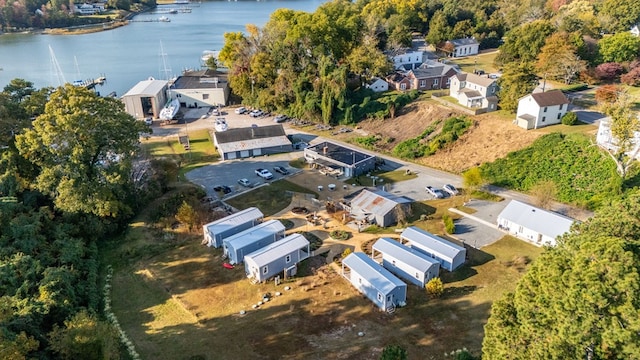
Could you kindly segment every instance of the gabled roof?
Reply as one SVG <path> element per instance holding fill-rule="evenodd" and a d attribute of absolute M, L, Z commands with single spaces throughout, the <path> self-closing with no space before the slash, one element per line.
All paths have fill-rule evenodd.
<path fill-rule="evenodd" d="M 455 46 L 460 46 L 478 44 L 478 42 L 473 38 L 463 38 L 461 39 L 456 39 L 448 41 L 450 42 Z"/>
<path fill-rule="evenodd" d="M 476 99 L 483 98 L 482 94 L 479 91 L 470 89 L 468 88 L 464 88 L 458 91 L 463 94 L 468 98 L 471 99 Z"/>
<path fill-rule="evenodd" d="M 380 190 L 374 190 L 364 189 L 350 201 L 350 205 L 365 210 L 369 213 L 383 216 L 391 211 L 399 204 L 403 204 L 412 202 L 412 200 L 405 197 L 399 196 Z"/>
<path fill-rule="evenodd" d="M 157 80 L 151 78 L 139 82 L 126 93 L 122 97 L 133 96 L 138 96 L 142 95 L 151 96 L 155 96 L 162 91 L 167 85 L 169 81 L 163 80 Z"/>
<path fill-rule="evenodd" d="M 380 81 L 386 83 L 386 80 L 382 79 L 378 77 L 373 77 L 366 82 L 368 85 L 372 85 L 377 82 Z"/>
<path fill-rule="evenodd" d="M 418 79 L 431 78 L 440 77 L 446 75 L 450 70 L 456 71 L 453 67 L 443 64 L 439 66 L 421 66 L 418 68 L 409 71 L 409 75 L 414 77 Z"/>
<path fill-rule="evenodd" d="M 540 107 L 554 106 L 564 104 L 569 104 L 569 101 L 562 91 L 558 90 L 549 90 L 551 91 L 529 94 Z"/>
<path fill-rule="evenodd" d="M 205 225 L 205 228 L 209 231 L 213 233 L 219 233 L 227 229 L 255 220 L 260 219 L 264 217 L 263 213 L 257 208 L 253 207 L 248 208 L 212 222 Z"/>
<path fill-rule="evenodd" d="M 452 259 L 459 253 L 462 251 L 467 251 L 462 247 L 416 227 L 412 226 L 407 228 L 401 233 L 401 237 L 406 239 L 411 242 L 412 247 L 414 247 L 414 243 L 419 248 L 425 248 L 438 255 L 438 257 Z"/>
<path fill-rule="evenodd" d="M 259 267 L 266 265 L 280 258 L 297 250 L 305 248 L 309 246 L 309 242 L 302 234 L 292 234 L 274 243 L 272 243 L 250 254 L 245 256 L 245 259 L 249 259 L 252 261 Z"/>
<path fill-rule="evenodd" d="M 238 151 L 261 148 L 291 145 L 291 141 L 287 137 L 281 124 L 255 127 L 229 129 L 223 132 L 215 132 L 213 135 L 218 148 L 223 152 Z"/>
<path fill-rule="evenodd" d="M 377 290 L 385 295 L 389 293 L 398 287 L 406 287 L 406 284 L 365 254 L 361 252 L 355 252 L 348 255 L 342 262 L 346 266 L 364 278 Z"/>
<path fill-rule="evenodd" d="M 284 226 L 279 220 L 269 220 L 236 234 L 226 238 L 224 241 L 230 248 L 239 249 L 272 234 L 286 231 Z"/>
<path fill-rule="evenodd" d="M 494 84 L 497 81 L 488 77 L 479 76 L 475 74 L 471 73 L 459 73 L 453 76 L 462 82 L 465 81 L 468 83 L 479 85 L 483 87 L 488 87 Z"/>
<path fill-rule="evenodd" d="M 385 254 L 387 254 L 401 261 L 415 269 L 422 272 L 428 271 L 431 267 L 435 266 L 439 267 L 439 263 L 420 252 L 402 244 L 399 242 L 392 239 L 383 237 L 378 239 L 373 245 L 372 248 Z"/>
<path fill-rule="evenodd" d="M 557 237 L 569 231 L 574 221 L 575 220 L 557 213 L 544 210 L 516 200 L 512 200 L 497 217 L 506 220 L 555 239 Z"/>

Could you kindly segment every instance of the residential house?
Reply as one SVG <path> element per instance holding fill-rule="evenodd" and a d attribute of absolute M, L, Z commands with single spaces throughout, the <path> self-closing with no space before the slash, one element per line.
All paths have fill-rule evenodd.
<path fill-rule="evenodd" d="M 268 245 L 245 256 L 244 258 L 245 270 L 247 277 L 252 278 L 258 282 L 263 282 L 280 273 L 284 273 L 285 277 L 295 276 L 297 269 L 297 264 L 306 259 L 310 256 L 310 243 L 302 234 L 291 234 L 283 239 Z"/>
<path fill-rule="evenodd" d="M 227 237 L 223 241 L 224 254 L 228 257 L 230 264 L 237 264 L 243 262 L 244 256 L 262 248 L 285 237 L 285 227 L 279 220 L 269 220 L 231 236 Z"/>
<path fill-rule="evenodd" d="M 599 127 L 596 138 L 596 143 L 601 147 L 611 152 L 616 153 L 619 149 L 618 141 L 614 137 L 611 131 L 611 118 L 607 117 L 599 120 Z M 640 160 L 640 131 L 636 131 L 633 138 L 630 143 L 630 148 L 626 155 Z"/>
<path fill-rule="evenodd" d="M 362 252 L 355 252 L 350 254 L 342 260 L 342 266 L 341 275 L 349 281 L 354 287 L 368 298 L 377 306 L 382 310 L 387 310 L 395 309 L 396 306 L 404 306 L 406 302 L 407 285 L 379 264 Z"/>
<path fill-rule="evenodd" d="M 530 94 L 524 97 L 519 100 L 515 123 L 522 128 L 527 129 L 536 129 L 542 127 L 561 123 L 561 119 L 568 111 L 569 101 L 562 91 L 558 90 L 552 90 L 550 91 Z"/>
<path fill-rule="evenodd" d="M 372 79 L 366 82 L 366 88 L 370 89 L 375 92 L 383 92 L 388 91 L 389 87 L 388 83 L 383 79 L 377 77 L 373 77 Z"/>
<path fill-rule="evenodd" d="M 281 124 L 263 126 L 229 129 L 224 132 L 212 132 L 213 142 L 223 160 L 228 160 L 251 157 L 260 155 L 281 153 L 293 150 L 292 143 L 286 135 L 284 128 Z"/>
<path fill-rule="evenodd" d="M 210 247 L 220 247 L 223 243 L 223 239 L 230 236 L 259 224 L 262 222 L 264 215 L 260 210 L 254 207 L 251 207 L 227 216 L 223 218 L 207 224 L 203 226 L 204 239 L 202 243 Z"/>
<path fill-rule="evenodd" d="M 186 71 L 174 81 L 170 89 L 171 97 L 179 99 L 182 108 L 193 108 L 223 106 L 227 104 L 230 93 L 230 88 L 227 79 L 227 73 L 209 69 L 197 71 Z"/>
<path fill-rule="evenodd" d="M 453 49 L 450 55 L 453 57 L 460 57 L 476 55 L 479 53 L 479 43 L 473 38 L 464 38 L 462 39 L 456 39 L 447 41 L 447 45 L 452 46 Z"/>
<path fill-rule="evenodd" d="M 484 109 L 488 112 L 497 110 L 497 106 L 498 100 L 497 96 L 498 88 L 497 81 L 491 78 L 470 73 L 460 73 L 452 76 L 450 82 L 450 96 L 456 98 L 461 105 L 471 108 L 479 108 Z"/>
<path fill-rule="evenodd" d="M 429 61 L 415 69 L 408 71 L 407 76 L 411 83 L 410 89 L 423 90 L 433 90 L 447 88 L 450 86 L 450 78 L 458 72 L 456 68 L 452 66 L 438 62 Z"/>
<path fill-rule="evenodd" d="M 413 69 L 419 66 L 426 60 L 427 56 L 427 52 L 423 50 L 419 49 L 415 49 L 405 48 L 389 53 L 389 56 L 394 65 L 394 69 L 400 69 L 404 70 Z"/>
<path fill-rule="evenodd" d="M 387 227 L 396 224 L 399 218 L 406 215 L 410 209 L 411 199 L 393 194 L 381 190 L 375 189 L 364 189 L 358 194 L 350 200 L 343 203 L 344 210 L 349 211 L 350 215 L 361 223 L 375 224 L 381 227 Z"/>
<path fill-rule="evenodd" d="M 94 3 L 84 3 L 79 5 L 72 2 L 72 7 L 73 13 L 84 15 L 92 15 L 100 13 L 105 11 L 105 2 L 98 2 Z"/>
<path fill-rule="evenodd" d="M 376 157 L 372 155 L 353 148 L 330 142 L 324 140 L 324 142 L 304 148 L 304 157 L 307 163 L 311 164 L 316 167 L 327 169 L 327 174 L 331 173 L 338 176 L 343 175 L 346 177 L 354 177 L 370 171 L 374 169 L 376 164 Z"/>
<path fill-rule="evenodd" d="M 438 261 L 441 267 L 449 271 L 453 271 L 464 263 L 466 259 L 466 249 L 462 247 L 419 228 L 412 226 L 406 228 L 401 234 L 400 238 L 402 243 Z"/>
<path fill-rule="evenodd" d="M 383 237 L 379 239 L 373 244 L 371 257 L 378 262 L 382 263 L 383 267 L 399 277 L 420 287 L 424 288 L 427 282 L 433 278 L 438 277 L 440 265 L 439 262 L 416 250 L 406 246 L 395 240 Z"/>
<path fill-rule="evenodd" d="M 574 220 L 568 217 L 549 211 L 538 208 L 516 200 L 512 200 L 498 216 L 497 221 L 498 227 L 504 230 L 518 238 L 526 241 L 538 246 L 548 245 L 549 246 L 555 246 L 557 237 L 569 232 Z"/>
<path fill-rule="evenodd" d="M 389 88 L 401 91 L 406 91 L 411 90 L 412 82 L 408 75 L 403 71 L 397 71 L 385 77 Z"/>

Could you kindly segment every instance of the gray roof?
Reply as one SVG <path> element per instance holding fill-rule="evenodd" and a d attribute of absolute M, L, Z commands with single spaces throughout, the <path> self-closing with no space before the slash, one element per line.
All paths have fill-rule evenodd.
<path fill-rule="evenodd" d="M 475 74 L 471 73 L 461 73 L 454 75 L 460 82 L 465 81 L 469 83 L 479 85 L 483 87 L 488 87 L 495 83 L 496 83 L 496 79 L 492 79 L 488 77 L 483 76 L 479 76 Z"/>
<path fill-rule="evenodd" d="M 374 190 L 364 189 L 350 201 L 350 206 L 360 208 L 370 213 L 377 215 L 384 215 L 390 212 L 399 204 L 403 204 L 412 202 L 412 200 L 401 196 L 396 195 L 380 190 Z"/>
<path fill-rule="evenodd" d="M 355 252 L 348 255 L 342 262 L 346 266 L 364 278 L 377 290 L 385 295 L 389 293 L 398 287 L 406 287 L 406 284 L 379 264 L 362 252 Z"/>
<path fill-rule="evenodd" d="M 164 80 L 157 80 L 151 78 L 139 82 L 126 93 L 122 97 L 133 96 L 138 96 L 142 95 L 151 96 L 155 96 L 163 90 L 166 85 L 167 87 L 168 81 Z"/>
<path fill-rule="evenodd" d="M 305 152 L 314 152 L 317 156 L 321 156 L 327 159 L 330 159 L 343 164 L 351 166 L 365 160 L 372 158 L 374 156 L 355 149 L 347 147 L 327 141 L 310 146 L 305 149 Z"/>
<path fill-rule="evenodd" d="M 255 265 L 259 267 L 270 264 L 272 262 L 280 258 L 297 250 L 305 248 L 310 245 L 309 241 L 301 234 L 292 234 L 274 243 L 272 243 L 260 249 L 245 256 L 245 260 L 252 261 Z"/>
<path fill-rule="evenodd" d="M 224 242 L 234 249 L 239 249 L 272 234 L 286 231 L 284 226 L 279 220 L 269 220 L 236 234 L 224 239 Z"/>
<path fill-rule="evenodd" d="M 178 77 L 172 85 L 172 89 L 198 89 L 221 88 L 228 86 L 227 82 L 227 73 L 219 72 L 208 69 L 207 70 L 199 71 L 185 72 L 184 75 Z"/>
<path fill-rule="evenodd" d="M 531 94 L 532 97 L 540 107 L 552 106 L 564 104 L 568 104 L 569 102 L 568 98 L 564 94 L 561 90 L 551 90 L 546 92 L 534 93 Z"/>
<path fill-rule="evenodd" d="M 215 233 L 219 233 L 225 230 L 248 222 L 249 221 L 260 219 L 264 217 L 263 213 L 258 209 L 254 207 L 248 208 L 212 222 L 205 225 L 205 228 L 210 232 Z"/>
<path fill-rule="evenodd" d="M 401 237 L 406 239 L 411 242 L 411 246 L 416 248 L 427 249 L 437 255 L 438 257 L 451 260 L 462 251 L 467 251 L 462 247 L 416 227 L 412 226 L 407 228 L 402 232 Z"/>
<path fill-rule="evenodd" d="M 502 218 L 531 230 L 555 239 L 557 237 L 569 231 L 574 219 L 552 212 L 544 210 L 516 200 L 512 200 L 503 210 L 499 215 L 498 219 Z"/>
<path fill-rule="evenodd" d="M 256 127 L 252 127 L 229 129 L 223 132 L 215 132 L 213 136 L 218 147 L 222 152 L 239 151 L 260 148 L 264 148 L 280 146 L 291 145 L 291 141 L 287 137 L 281 124 Z"/>
<path fill-rule="evenodd" d="M 415 78 L 419 79 L 440 77 L 446 75 L 450 71 L 456 71 L 452 66 L 442 64 L 439 66 L 426 66 L 417 68 L 409 71 Z"/>
<path fill-rule="evenodd" d="M 478 42 L 473 38 L 461 38 L 463 39 L 458 39 L 450 40 L 451 43 L 456 46 L 470 45 L 474 44 L 478 44 Z"/>
<path fill-rule="evenodd" d="M 483 98 L 482 94 L 479 91 L 470 89 L 468 88 L 464 88 L 458 91 L 463 94 L 468 98 L 471 99 L 479 98 Z"/>
<path fill-rule="evenodd" d="M 438 262 L 420 252 L 402 244 L 399 242 L 392 239 L 383 237 L 377 240 L 374 244 L 372 248 L 385 254 L 387 254 L 401 261 L 415 269 L 422 272 L 426 272 L 433 266 L 439 267 L 440 265 Z"/>

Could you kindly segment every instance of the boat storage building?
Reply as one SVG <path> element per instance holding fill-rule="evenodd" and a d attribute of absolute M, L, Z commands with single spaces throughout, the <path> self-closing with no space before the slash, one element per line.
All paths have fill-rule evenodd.
<path fill-rule="evenodd" d="M 453 271 L 460 266 L 464 264 L 466 257 L 466 249 L 463 247 L 441 238 L 419 228 L 412 226 L 405 229 L 401 234 L 401 242 L 409 246 L 438 261 L 441 267 L 449 271 Z"/>
<path fill-rule="evenodd" d="M 283 239 L 268 245 L 247 255 L 244 257 L 245 271 L 247 276 L 259 282 L 263 282 L 276 275 L 284 272 L 284 277 L 295 276 L 298 263 L 308 258 L 310 254 L 310 243 L 302 234 L 291 234 Z"/>
<path fill-rule="evenodd" d="M 224 253 L 228 258 L 229 264 L 238 264 L 244 261 L 244 256 L 249 254 L 281 239 L 285 237 L 285 227 L 279 220 L 269 220 L 224 239 L 223 241 Z"/>
<path fill-rule="evenodd" d="M 204 244 L 210 247 L 218 247 L 222 246 L 224 238 L 231 236 L 237 233 L 257 225 L 262 222 L 264 215 L 260 210 L 254 207 L 251 207 L 227 216 L 223 218 L 207 224 L 203 226 L 203 232 L 204 236 L 203 243 Z"/>
<path fill-rule="evenodd" d="M 412 283 L 420 287 L 424 287 L 429 280 L 439 275 L 439 262 L 416 250 L 408 247 L 395 240 L 388 238 L 381 238 L 376 241 L 372 247 L 372 258 L 378 262 L 382 262 L 382 265 L 391 272 L 407 281 Z"/>
<path fill-rule="evenodd" d="M 158 119 L 161 111 L 167 102 L 167 96 L 168 82 L 165 80 L 158 80 L 151 78 L 139 82 L 120 98 L 125 105 L 125 111 L 137 119 L 143 119 L 148 117 L 152 117 Z"/>
<path fill-rule="evenodd" d="M 377 306 L 382 310 L 394 309 L 397 306 L 404 306 L 406 302 L 407 285 L 386 269 L 362 252 L 353 252 L 343 259 L 341 274 L 357 289 L 373 302 Z"/>

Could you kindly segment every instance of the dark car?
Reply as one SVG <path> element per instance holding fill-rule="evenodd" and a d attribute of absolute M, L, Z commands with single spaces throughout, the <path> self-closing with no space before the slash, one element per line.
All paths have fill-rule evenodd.
<path fill-rule="evenodd" d="M 283 175 L 288 175 L 289 173 L 289 171 L 285 168 L 281 166 L 276 166 L 272 169 L 274 169 L 274 171 Z"/>

